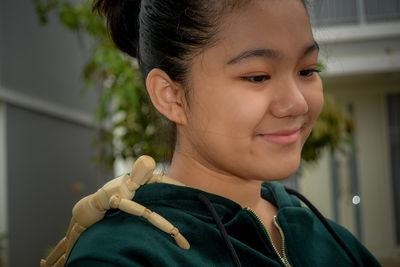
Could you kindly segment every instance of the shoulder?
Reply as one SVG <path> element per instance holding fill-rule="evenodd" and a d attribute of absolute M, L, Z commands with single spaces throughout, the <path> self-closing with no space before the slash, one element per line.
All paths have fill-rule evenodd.
<path fill-rule="evenodd" d="M 141 217 L 132 215 L 117 210 L 113 210 L 108 212 L 104 218 L 82 233 L 72 250 L 66 266 L 100 266 L 104 265 L 121 266 L 147 266 L 154 263 L 161 251 L 171 251 L 180 249 L 176 245 L 173 239 L 160 230 L 153 226 L 145 219 Z"/>
<path fill-rule="evenodd" d="M 335 231 L 343 241 L 364 266 L 381 266 L 376 259 L 366 247 L 348 230 L 344 227 L 330 220 L 328 220 L 329 223 Z"/>
<path fill-rule="evenodd" d="M 341 245 L 335 240 L 333 236 L 326 227 L 323 222 L 324 218 L 320 218 L 310 209 L 302 206 L 298 197 L 305 198 L 297 194 L 293 195 L 293 190 L 287 191 L 282 184 L 275 182 L 269 182 L 263 184 L 264 195 L 279 207 L 278 220 L 283 229 L 290 244 L 296 244 L 287 248 L 294 254 L 301 250 L 308 257 L 312 257 L 315 252 L 324 253 L 325 257 L 334 260 L 338 255 L 342 255 L 341 258 L 347 262 L 351 262 Z M 371 253 L 367 249 L 352 233 L 342 226 L 330 220 L 326 220 L 358 260 L 366 266 L 381 266 Z M 299 242 L 299 240 L 304 240 L 304 242 Z M 312 244 L 309 244 L 310 239 Z"/>

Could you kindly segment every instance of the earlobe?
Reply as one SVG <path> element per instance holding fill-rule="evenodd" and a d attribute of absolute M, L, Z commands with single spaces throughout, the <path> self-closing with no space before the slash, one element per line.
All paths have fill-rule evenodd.
<path fill-rule="evenodd" d="M 146 79 L 146 88 L 148 92 L 152 102 L 155 108 L 162 114 L 170 120 L 178 124 L 185 125 L 187 124 L 184 99 L 183 94 L 183 90 L 180 85 L 173 82 L 170 78 L 167 73 L 160 69 L 152 69 L 149 73 Z"/>

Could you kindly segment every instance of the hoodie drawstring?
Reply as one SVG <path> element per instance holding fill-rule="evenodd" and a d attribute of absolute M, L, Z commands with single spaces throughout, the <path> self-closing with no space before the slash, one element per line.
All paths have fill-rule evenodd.
<path fill-rule="evenodd" d="M 329 223 L 325 218 L 311 202 L 300 193 L 292 189 L 285 187 L 286 192 L 290 194 L 294 195 L 307 205 L 310 209 L 318 218 L 332 236 L 336 241 L 345 251 L 350 258 L 357 267 L 361 267 L 362 266 L 355 256 L 344 242 L 335 231 Z M 221 220 L 211 202 L 207 197 L 200 193 L 197 197 L 198 197 L 200 201 L 204 203 L 207 208 L 210 212 L 217 226 L 228 249 L 230 253 L 235 266 L 241 267 L 241 264 L 237 254 L 230 240 L 226 230 Z"/>
<path fill-rule="evenodd" d="M 211 202 L 207 197 L 200 193 L 197 197 L 198 197 L 200 201 L 202 201 L 210 212 L 215 222 L 230 253 L 235 266 L 240 267 L 241 267 L 241 264 L 238 256 L 230 240 L 226 230 L 221 220 Z"/>
<path fill-rule="evenodd" d="M 338 235 L 329 223 L 325 218 L 310 201 L 301 194 L 298 192 L 292 189 L 285 187 L 286 192 L 290 194 L 294 195 L 299 198 L 302 202 L 306 204 L 310 209 L 319 219 L 333 237 L 336 241 L 345 251 L 351 259 L 355 265 L 355 266 L 360 267 L 362 266 L 354 255 L 345 243 Z"/>

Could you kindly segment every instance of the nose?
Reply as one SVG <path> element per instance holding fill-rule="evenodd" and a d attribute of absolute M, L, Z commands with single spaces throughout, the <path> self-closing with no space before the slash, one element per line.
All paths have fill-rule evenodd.
<path fill-rule="evenodd" d="M 294 117 L 303 115 L 307 113 L 309 109 L 308 104 L 300 87 L 294 80 L 290 79 L 285 79 L 285 81 L 277 81 L 277 86 L 274 87 L 274 91 L 272 100 L 269 107 L 270 111 L 272 115 L 278 118 L 289 117 Z"/>

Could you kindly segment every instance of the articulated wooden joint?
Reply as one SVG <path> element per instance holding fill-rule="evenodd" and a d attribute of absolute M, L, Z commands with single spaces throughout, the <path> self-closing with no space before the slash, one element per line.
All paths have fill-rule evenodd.
<path fill-rule="evenodd" d="M 73 209 L 73 215 L 66 235 L 49 255 L 46 260 L 42 259 L 40 265 L 41 267 L 56 266 L 54 267 L 64 266 L 73 247 L 82 232 L 103 218 L 107 210 L 111 208 L 120 210 L 133 215 L 143 217 L 156 227 L 168 234 L 174 239 L 178 246 L 184 249 L 189 249 L 191 244 L 184 238 L 177 228 L 162 216 L 133 201 L 136 190 L 142 185 L 149 183 L 166 183 L 184 186 L 183 184 L 171 178 L 156 174 L 152 174 L 156 165 L 154 160 L 148 156 L 142 156 L 135 162 L 129 175 L 124 175 L 110 181 L 95 193 L 84 198 L 77 202 Z"/>

